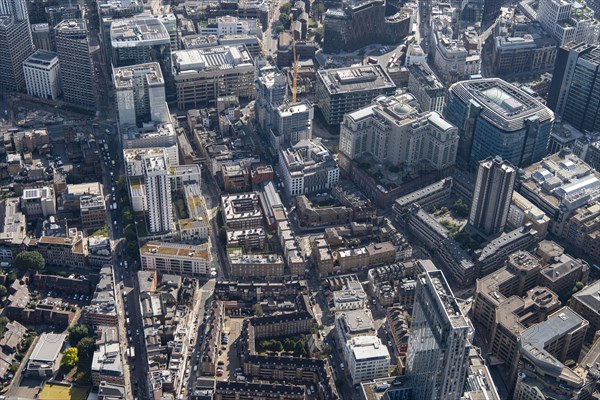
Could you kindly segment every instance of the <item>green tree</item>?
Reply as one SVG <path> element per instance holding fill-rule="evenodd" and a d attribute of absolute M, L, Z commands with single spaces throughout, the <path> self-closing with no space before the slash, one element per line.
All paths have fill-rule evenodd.
<path fill-rule="evenodd" d="M 79 361 L 78 354 L 78 350 L 76 347 L 72 347 L 64 351 L 61 363 L 62 366 L 71 367 L 75 366 Z"/>
<path fill-rule="evenodd" d="M 137 235 L 135 227 L 133 224 L 128 224 L 125 228 L 124 230 L 124 234 L 127 240 L 132 241 L 138 240 L 137 239 Z"/>
<path fill-rule="evenodd" d="M 7 289 L 4 285 L 0 285 L 0 298 L 2 298 L 6 297 L 7 293 Z"/>
<path fill-rule="evenodd" d="M 69 328 L 69 343 L 73 346 L 77 346 L 80 340 L 81 340 L 89 335 L 89 330 L 87 326 L 82 324 L 78 324 Z"/>
<path fill-rule="evenodd" d="M 272 350 L 276 352 L 280 352 L 283 351 L 283 347 L 282 343 L 278 341 L 274 341 L 273 343 Z"/>
<path fill-rule="evenodd" d="M 133 210 L 128 206 L 124 206 L 122 209 L 122 215 L 123 221 L 127 224 L 129 224 L 133 222 Z"/>
<path fill-rule="evenodd" d="M 88 373 L 84 371 L 79 371 L 75 376 L 75 382 L 80 385 L 88 385 L 90 380 L 90 378 L 89 373 Z"/>
<path fill-rule="evenodd" d="M 89 337 L 83 337 L 77 344 L 77 348 L 79 356 L 82 359 L 90 359 L 92 356 L 95 350 L 95 343 L 93 338 Z"/>
<path fill-rule="evenodd" d="M 317 18 L 319 18 L 324 14 L 326 10 L 325 11 L 325 6 L 324 4 L 319 2 L 317 5 L 316 10 Z"/>
<path fill-rule="evenodd" d="M 20 364 L 15 362 L 16 363 L 12 363 L 9 368 L 9 372 L 13 373 L 13 374 L 17 372 L 19 368 Z"/>
<path fill-rule="evenodd" d="M 323 27 L 318 27 L 315 31 L 314 41 L 317 43 L 321 44 L 324 38 L 324 31 Z"/>
<path fill-rule="evenodd" d="M 133 241 L 127 241 L 125 250 L 127 254 L 130 258 L 137 259 L 139 258 L 139 244 L 137 240 Z"/>
<path fill-rule="evenodd" d="M 4 334 L 7 324 L 11 321 L 6 317 L 0 317 L 0 335 Z"/>
<path fill-rule="evenodd" d="M 45 265 L 45 261 L 41 254 L 37 251 L 23 251 L 16 256 L 15 261 L 16 266 L 19 271 L 24 272 L 28 270 L 40 270 L 44 269 Z"/>
<path fill-rule="evenodd" d="M 261 304 L 258 303 L 253 306 L 253 314 L 256 316 L 260 317 L 264 315 L 264 312 L 262 307 Z"/>
<path fill-rule="evenodd" d="M 453 205 L 453 211 L 459 216 L 464 218 L 468 216 L 469 214 L 469 207 L 462 199 L 458 199 Z"/>

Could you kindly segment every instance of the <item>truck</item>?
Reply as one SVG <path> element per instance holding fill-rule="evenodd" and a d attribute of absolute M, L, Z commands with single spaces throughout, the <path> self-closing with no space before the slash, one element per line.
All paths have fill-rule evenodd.
<path fill-rule="evenodd" d="M 135 357 L 135 348 L 132 346 L 130 346 L 128 350 L 128 356 L 132 359 L 136 358 Z"/>

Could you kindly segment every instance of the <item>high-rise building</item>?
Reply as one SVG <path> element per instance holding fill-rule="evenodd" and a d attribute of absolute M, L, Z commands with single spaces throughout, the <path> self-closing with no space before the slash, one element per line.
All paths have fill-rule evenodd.
<path fill-rule="evenodd" d="M 25 81 L 22 64 L 34 51 L 32 38 L 28 20 L 25 2 L 16 0 L 2 0 L 0 3 L 0 87 L 13 91 L 25 89 Z"/>
<path fill-rule="evenodd" d="M 442 272 L 438 270 L 424 272 L 418 277 L 413 310 L 406 362 L 407 375 L 412 385 L 412 399 L 419 400 L 442 399 L 460 399 L 463 394 L 465 380 L 469 366 L 469 332 L 472 328 L 470 321 L 463 314 Z"/>
<path fill-rule="evenodd" d="M 167 164 L 164 156 L 149 156 L 144 158 L 144 177 L 146 209 L 148 213 L 149 231 L 155 233 L 168 231 L 172 230 L 173 216 L 171 193 L 171 183 L 168 175 Z"/>
<path fill-rule="evenodd" d="M 565 45 L 572 42 L 577 43 L 594 43 L 598 40 L 598 36 L 600 32 L 600 22 L 594 18 L 594 11 L 587 6 L 585 0 L 540 0 L 537 12 L 537 18 L 543 28 L 553 36 L 558 41 L 559 45 Z"/>
<path fill-rule="evenodd" d="M 133 18 L 116 20 L 112 23 L 110 29 L 110 34 L 112 50 L 112 64 L 116 67 L 120 67 L 152 62 L 159 62 L 164 72 L 170 72 L 171 39 L 169 33 L 161 20 L 157 18 Z"/>
<path fill-rule="evenodd" d="M 490 158 L 480 161 L 478 169 L 469 220 L 469 224 L 484 234 L 490 236 L 503 232 L 506 224 L 516 176 L 516 170 L 509 162 L 503 161 L 500 157 Z"/>
<path fill-rule="evenodd" d="M 418 102 L 422 111 L 435 111 L 442 114 L 444 110 L 445 100 L 445 90 L 444 86 L 425 63 L 416 62 L 409 66 L 409 73 L 408 87 L 411 94 L 414 95 Z"/>
<path fill-rule="evenodd" d="M 341 122 L 345 114 L 359 109 L 369 105 L 375 97 L 383 94 L 389 96 L 395 93 L 396 85 L 381 64 L 355 67 L 321 70 L 317 71 L 316 102 L 328 125 L 336 125 Z"/>
<path fill-rule="evenodd" d="M 277 150 L 285 143 L 294 144 L 302 140 L 312 139 L 312 121 L 314 117 L 314 106 L 308 101 L 292 104 L 282 104 L 273 110 L 273 118 L 272 129 L 269 130 L 269 137 L 272 147 Z"/>
<path fill-rule="evenodd" d="M 450 87 L 446 112 L 446 119 L 459 128 L 460 139 L 457 158 L 458 162 L 475 167 L 480 161 L 489 157 L 499 156 L 517 167 L 527 166 L 542 159 L 546 154 L 547 145 L 554 120 L 554 113 L 543 104 L 513 85 L 497 78 L 488 78 L 458 82 Z"/>
<path fill-rule="evenodd" d="M 13 17 L 15 21 L 29 20 L 28 16 L 27 5 L 26 0 L 0 0 L 0 15 L 5 16 L 9 15 Z"/>
<path fill-rule="evenodd" d="M 274 67 L 267 66 L 258 70 L 258 77 L 256 81 L 256 100 L 255 104 L 258 127 L 265 132 L 271 128 L 274 121 L 274 114 L 277 107 L 285 102 L 287 94 L 287 79 L 285 74 Z"/>
<path fill-rule="evenodd" d="M 352 51 L 372 43 L 392 44 L 409 34 L 411 27 L 411 14 L 399 12 L 392 17 L 386 18 L 386 2 L 382 0 L 370 0 L 368 1 L 350 1 L 342 3 L 343 9 L 330 9 L 325 13 L 324 24 L 324 37 L 323 50 L 328 53 L 336 53 L 342 50 Z"/>
<path fill-rule="evenodd" d="M 255 98 L 255 69 L 252 58 L 246 48 L 242 45 L 232 45 L 230 46 L 215 46 L 204 48 L 198 48 L 173 52 L 172 58 L 174 79 L 177 95 L 177 103 L 179 108 L 196 108 L 210 101 L 215 101 L 219 96 L 234 95 L 242 98 L 251 99 Z"/>
<path fill-rule="evenodd" d="M 499 0 L 487 0 L 489 1 L 484 1 L 483 14 L 482 26 L 487 27 L 494 23 L 500 15 L 501 7 L 503 3 Z"/>
<path fill-rule="evenodd" d="M 90 56 L 87 34 L 87 28 L 84 20 L 64 20 L 54 28 L 55 33 L 56 47 L 60 65 L 60 75 L 64 101 L 75 107 L 91 110 L 95 110 L 96 102 L 95 78 Z"/>
<path fill-rule="evenodd" d="M 596 131 L 600 129 L 600 84 L 598 80 L 600 76 L 600 46 L 594 44 L 582 43 L 578 44 L 570 43 L 559 48 L 547 103 L 550 108 L 565 121 L 582 131 Z"/>
<path fill-rule="evenodd" d="M 55 53 L 43 50 L 38 50 L 23 62 L 23 68 L 26 84 L 27 91 L 29 95 L 51 100 L 55 100 L 59 96 L 60 92 L 59 63 L 58 58 Z"/>
<path fill-rule="evenodd" d="M 168 114 L 168 108 L 166 104 L 165 88 L 165 84 L 161 69 L 158 63 L 148 63 L 113 69 L 113 81 L 116 93 L 119 127 L 132 126 L 138 126 L 145 122 L 164 123 L 169 121 Z"/>

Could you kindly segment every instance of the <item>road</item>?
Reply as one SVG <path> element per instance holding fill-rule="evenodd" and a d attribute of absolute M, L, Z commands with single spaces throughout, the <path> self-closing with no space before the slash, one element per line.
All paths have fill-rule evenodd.
<path fill-rule="evenodd" d="M 277 50 L 277 36 L 273 37 L 272 26 L 274 21 L 278 20 L 280 14 L 279 9 L 281 5 L 288 1 L 283 0 L 280 5 L 280 0 L 273 0 L 274 2 L 273 12 L 270 17 L 269 25 L 266 30 L 263 34 L 263 41 L 265 48 L 267 57 L 275 57 Z"/>

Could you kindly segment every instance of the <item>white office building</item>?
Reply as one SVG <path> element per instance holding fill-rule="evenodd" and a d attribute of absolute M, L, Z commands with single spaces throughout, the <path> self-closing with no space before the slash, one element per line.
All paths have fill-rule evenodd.
<path fill-rule="evenodd" d="M 312 138 L 312 121 L 314 117 L 314 107 L 309 101 L 292 105 L 290 104 L 283 104 L 274 109 L 273 117 L 274 115 L 273 128 L 270 132 L 271 145 L 277 150 L 285 143 L 295 144 L 302 140 L 307 140 Z"/>
<path fill-rule="evenodd" d="M 60 87 L 60 70 L 58 57 L 55 53 L 43 50 L 38 50 L 23 62 L 23 69 L 27 91 L 28 95 L 39 97 L 44 99 L 53 100 L 57 99 L 61 92 Z"/>
<path fill-rule="evenodd" d="M 144 158 L 144 175 L 145 197 L 145 208 L 148 212 L 148 217 L 149 231 L 153 233 L 171 231 L 173 222 L 173 217 L 171 193 L 171 183 L 168 175 L 167 164 L 164 156 L 149 156 Z"/>
<path fill-rule="evenodd" d="M 168 114 L 169 112 L 166 102 L 165 91 L 165 83 L 159 63 L 154 62 L 152 63 L 141 64 L 113 69 L 113 82 L 115 87 L 119 122 L 119 127 L 134 126 L 147 122 L 162 123 L 170 122 Z"/>
<path fill-rule="evenodd" d="M 537 17 L 542 27 L 556 39 L 561 46 L 571 42 L 580 43 L 596 43 L 600 34 L 600 22 L 594 18 L 594 11 L 586 5 L 585 0 L 540 0 L 539 3 Z"/>
<path fill-rule="evenodd" d="M 280 149 L 279 156 L 279 163 L 282 179 L 288 196 L 317 193 L 330 190 L 339 182 L 339 167 L 325 146 L 318 140 L 311 140 L 303 140 L 288 148 Z"/>
<path fill-rule="evenodd" d="M 407 172 L 428 165 L 431 169 L 440 170 L 452 166 L 455 162 L 459 142 L 458 129 L 436 112 L 431 111 L 422 113 L 418 113 L 417 102 L 411 94 L 406 94 L 396 97 L 389 97 L 381 96 L 375 99 L 372 105 L 346 114 L 340 128 L 340 151 L 353 160 L 369 155 L 376 162 L 402 167 Z"/>
<path fill-rule="evenodd" d="M 352 384 L 358 384 L 361 382 L 370 381 L 375 379 L 387 377 L 389 375 L 390 359 L 390 355 L 387 346 L 383 344 L 378 336 L 357 336 L 347 341 L 344 350 L 344 357 L 348 366 L 348 371 L 352 379 Z"/>

